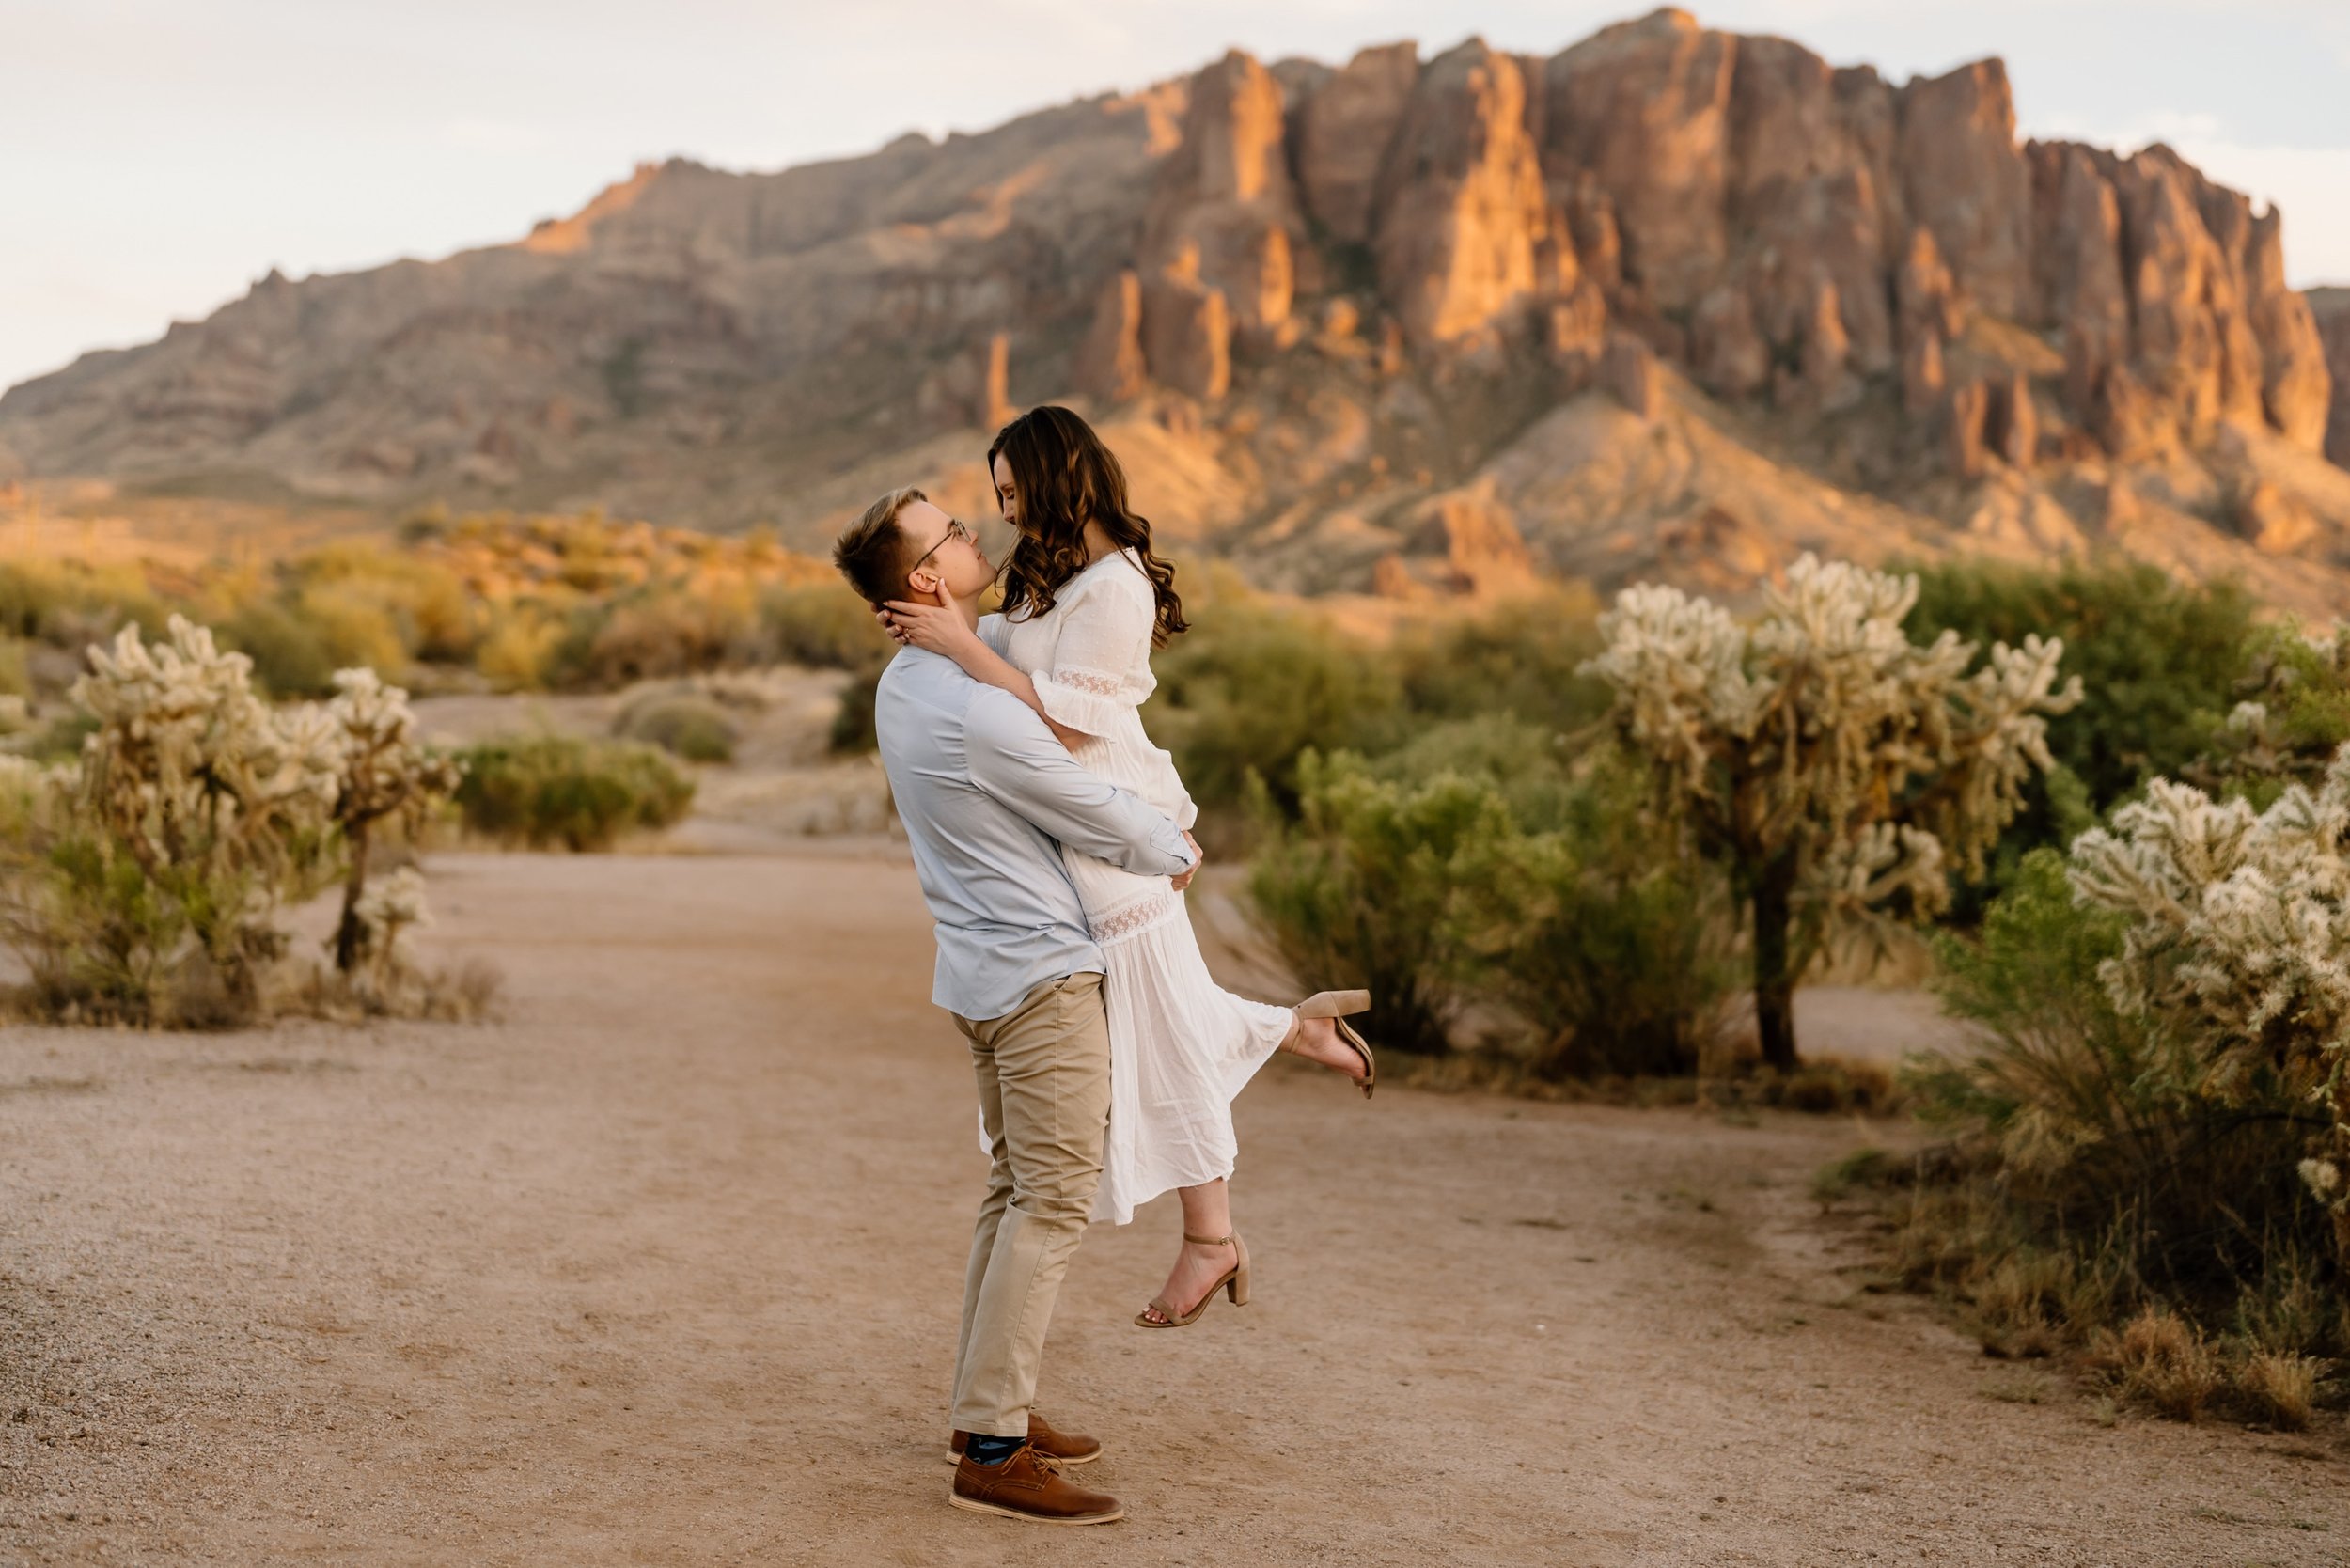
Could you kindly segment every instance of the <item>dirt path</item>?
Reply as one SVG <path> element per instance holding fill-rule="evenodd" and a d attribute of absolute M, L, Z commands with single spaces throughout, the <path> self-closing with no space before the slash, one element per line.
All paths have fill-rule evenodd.
<path fill-rule="evenodd" d="M 925 1005 L 929 946 L 908 869 L 891 856 L 814 852 L 776 858 L 452 857 L 435 864 L 439 945 L 482 950 L 509 973 L 507 1024 L 192 1037 L 26 1030 L 0 1033 L 0 1562 L 538 1563 L 1027 1564 L 2339 1563 L 2350 1550 L 2350 1476 L 2340 1428 L 2299 1439 L 2126 1419 L 2107 1430 L 2045 1372 L 1992 1366 L 1917 1303 L 1856 1292 L 1849 1250 L 1803 1199 L 1809 1172 L 1855 1139 L 1851 1126 L 1788 1118 L 1738 1128 L 1696 1116 L 1384 1091 L 1371 1105 L 1314 1071 L 1278 1060 L 1242 1100 L 1239 1213 L 1257 1262 L 1258 1301 L 1180 1334 L 1141 1334 L 1126 1319 L 1158 1283 L 1175 1223 L 1168 1202 L 1087 1242 L 1063 1295 L 1043 1390 L 1046 1411 L 1111 1445 L 1092 1477 L 1125 1499 L 1130 1519 L 1101 1530 L 1048 1531 L 947 1509 L 941 1404 L 969 1212 L 980 1176 L 956 1037 Z"/>

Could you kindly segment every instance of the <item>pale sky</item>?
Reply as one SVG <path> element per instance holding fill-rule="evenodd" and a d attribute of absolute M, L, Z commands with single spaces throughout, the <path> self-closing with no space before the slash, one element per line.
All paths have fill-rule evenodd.
<path fill-rule="evenodd" d="M 274 266 L 296 277 L 518 238 L 539 218 L 571 212 L 641 160 L 683 154 L 721 167 L 760 170 L 874 149 L 906 129 L 981 131 L 1028 109 L 1183 74 L 1235 45 L 1268 60 L 1298 53 L 1337 64 L 1361 45 L 1412 37 L 1431 55 L 1476 30 L 1501 48 L 1547 54 L 1646 8 L 1634 0 L 0 0 L 0 387 L 63 365 L 83 350 L 150 340 L 175 318 L 200 318 Z M 2008 60 L 2023 131 L 2133 148 L 2167 140 L 2216 179 L 2280 204 L 2292 281 L 2350 283 L 2350 0 L 1722 0 L 1692 8 L 1709 25 L 1792 37 L 1839 64 L 1869 62 L 1896 81 L 1993 54 Z"/>

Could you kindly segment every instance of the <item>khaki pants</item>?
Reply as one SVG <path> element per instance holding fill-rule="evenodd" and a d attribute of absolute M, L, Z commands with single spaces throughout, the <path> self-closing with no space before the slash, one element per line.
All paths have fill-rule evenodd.
<path fill-rule="evenodd" d="M 1058 1288 L 1085 1230 L 1100 1176 L 1110 1099 L 1108 1034 L 1099 974 L 1085 973 L 1037 986 L 1009 1014 L 989 1021 L 955 1020 L 970 1043 L 992 1165 L 968 1265 L 953 1392 L 952 1427 L 991 1436 L 1026 1435 L 1044 1341 Z"/>

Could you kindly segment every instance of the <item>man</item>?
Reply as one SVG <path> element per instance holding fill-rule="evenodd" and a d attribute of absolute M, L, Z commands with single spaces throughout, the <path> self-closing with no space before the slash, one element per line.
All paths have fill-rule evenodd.
<path fill-rule="evenodd" d="M 949 1011 L 970 1045 L 992 1168 L 970 1253 L 955 1370 L 950 1446 L 960 1454 L 949 1501 L 960 1507 L 1052 1524 L 1099 1524 L 1123 1517 L 1116 1498 L 1071 1483 L 1059 1466 L 1099 1457 L 1098 1441 L 1055 1431 L 1032 1411 L 1040 1357 L 1058 1288 L 1086 1226 L 1100 1172 L 1109 1104 L 1109 1043 L 1101 989 L 1104 965 L 1054 840 L 1142 875 L 1189 877 L 1198 856 L 1163 814 L 1079 768 L 1036 713 L 1008 693 L 974 681 L 948 658 L 905 647 L 883 672 L 874 699 L 880 750 L 935 926 L 934 1003 Z M 871 605 L 902 599 L 953 607 L 976 625 L 979 602 L 997 575 L 971 532 L 911 488 L 885 494 L 838 540 L 835 563 Z"/>

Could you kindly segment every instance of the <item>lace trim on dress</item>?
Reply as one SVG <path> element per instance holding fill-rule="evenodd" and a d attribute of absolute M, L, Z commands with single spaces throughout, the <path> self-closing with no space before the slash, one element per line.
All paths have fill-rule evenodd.
<path fill-rule="evenodd" d="M 1061 684 L 1074 690 L 1106 698 L 1116 698 L 1121 694 L 1125 685 L 1123 678 L 1089 670 L 1062 667 L 1050 671 L 1050 678 Z"/>
<path fill-rule="evenodd" d="M 1090 933 L 1097 944 L 1106 944 L 1133 938 L 1178 914 L 1181 907 L 1180 898 L 1170 890 L 1159 890 L 1137 899 L 1124 902 L 1089 919 Z"/>

